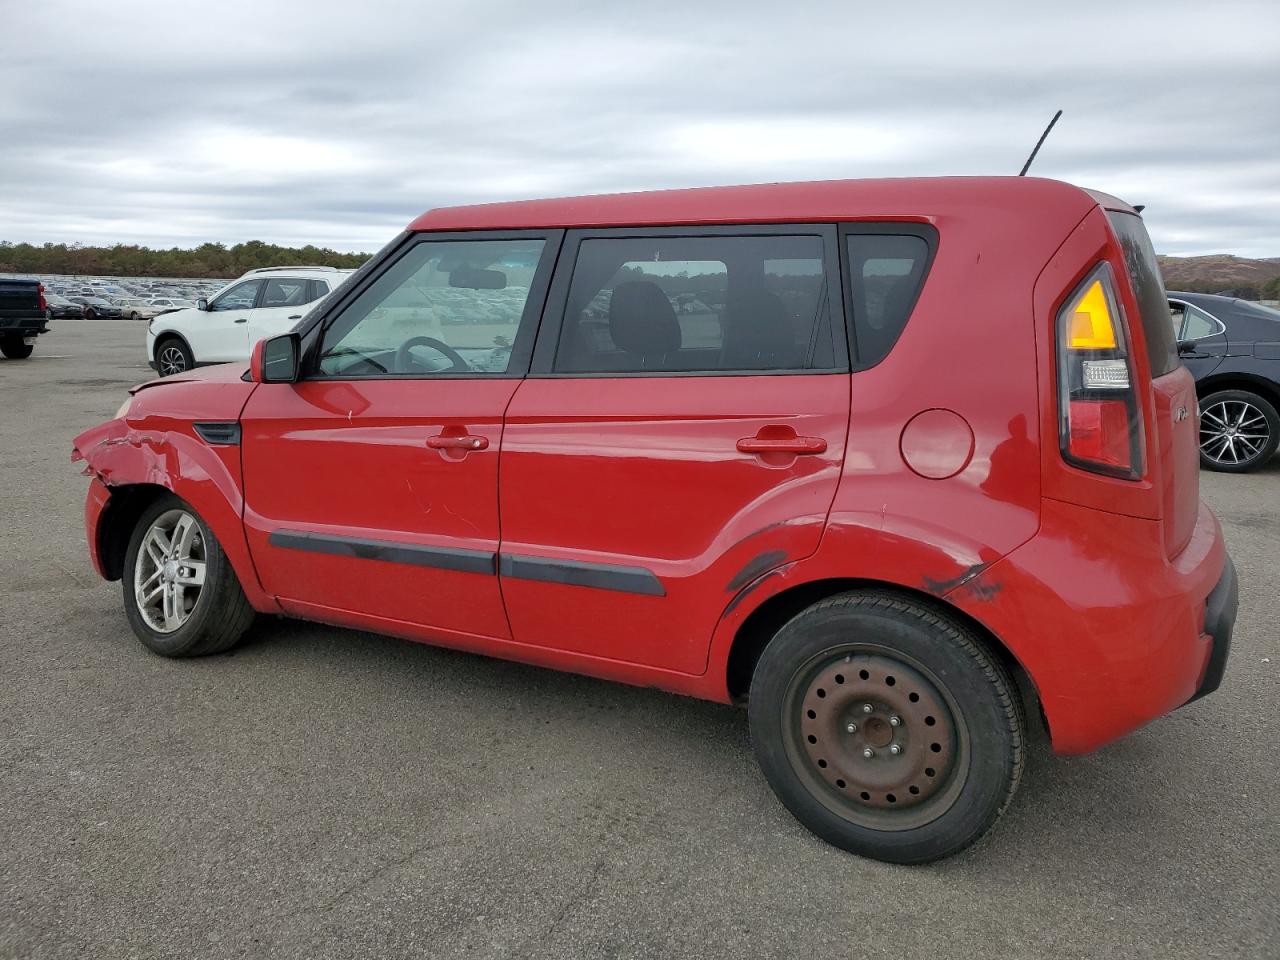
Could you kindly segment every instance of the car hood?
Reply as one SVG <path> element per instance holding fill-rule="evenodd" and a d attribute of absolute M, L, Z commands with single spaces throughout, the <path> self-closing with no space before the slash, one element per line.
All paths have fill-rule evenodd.
<path fill-rule="evenodd" d="M 177 374 L 145 381 L 135 385 L 129 389 L 130 394 L 136 395 L 141 391 L 161 387 L 194 383 L 232 383 L 236 382 L 247 383 L 245 376 L 249 368 L 248 362 L 219 364 L 203 367 Z"/>

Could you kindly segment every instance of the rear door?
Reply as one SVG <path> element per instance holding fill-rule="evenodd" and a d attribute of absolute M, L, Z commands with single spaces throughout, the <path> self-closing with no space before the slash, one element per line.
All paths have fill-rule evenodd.
<path fill-rule="evenodd" d="M 1179 350 L 1183 363 L 1196 379 L 1200 380 L 1212 373 L 1225 357 L 1229 346 L 1225 324 L 1203 309 L 1187 301 L 1171 297 L 1169 303 L 1179 343 Z"/>
<path fill-rule="evenodd" d="M 520 642 L 690 674 L 703 673 L 713 627 L 736 595 L 760 577 L 816 550 L 841 470 L 849 418 L 849 378 L 833 227 L 788 225 L 753 228 L 575 231 L 567 236 L 529 377 L 517 390 L 506 415 L 499 491 L 502 519 L 500 578 L 514 639 Z"/>

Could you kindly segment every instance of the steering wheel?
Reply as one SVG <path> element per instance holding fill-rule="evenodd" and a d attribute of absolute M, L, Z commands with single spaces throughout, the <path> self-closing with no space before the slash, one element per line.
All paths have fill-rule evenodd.
<path fill-rule="evenodd" d="M 465 372 L 471 369 L 465 360 L 455 350 L 436 338 L 425 336 L 414 336 L 403 342 L 397 350 L 396 359 L 396 369 L 400 372 L 410 372 L 416 365 L 410 351 L 414 346 L 427 346 L 437 351 L 452 363 L 446 371 L 435 372 Z"/>

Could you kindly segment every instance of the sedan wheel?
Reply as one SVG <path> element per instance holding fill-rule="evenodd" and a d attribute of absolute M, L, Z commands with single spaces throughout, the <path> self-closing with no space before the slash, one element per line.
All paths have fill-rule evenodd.
<path fill-rule="evenodd" d="M 1261 397 L 1246 391 L 1224 391 L 1207 397 L 1203 402 L 1200 421 L 1199 440 L 1202 464 L 1210 469 L 1228 472 L 1244 472 L 1258 466 L 1270 457 L 1280 440 L 1280 421 L 1274 407 Z"/>
<path fill-rule="evenodd" d="M 190 513 L 180 509 L 172 509 L 156 518 L 146 532 L 136 558 L 134 574 L 134 597 L 138 610 L 146 624 L 157 633 L 165 634 L 174 632 L 186 623 L 199 600 L 206 576 L 206 559 L 204 543 L 198 523 Z"/>

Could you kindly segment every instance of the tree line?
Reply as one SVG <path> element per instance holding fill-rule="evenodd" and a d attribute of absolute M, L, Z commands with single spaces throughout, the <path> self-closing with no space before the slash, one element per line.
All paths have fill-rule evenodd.
<path fill-rule="evenodd" d="M 48 243 L 41 245 L 0 241 L 0 273 L 61 274 L 136 277 L 231 278 L 260 267 L 310 265 L 357 268 L 370 257 L 368 253 L 344 253 L 311 245 L 293 248 L 255 240 L 229 246 L 218 243 L 206 243 L 191 249 L 152 249 L 142 246 L 120 244 L 102 247 Z"/>

